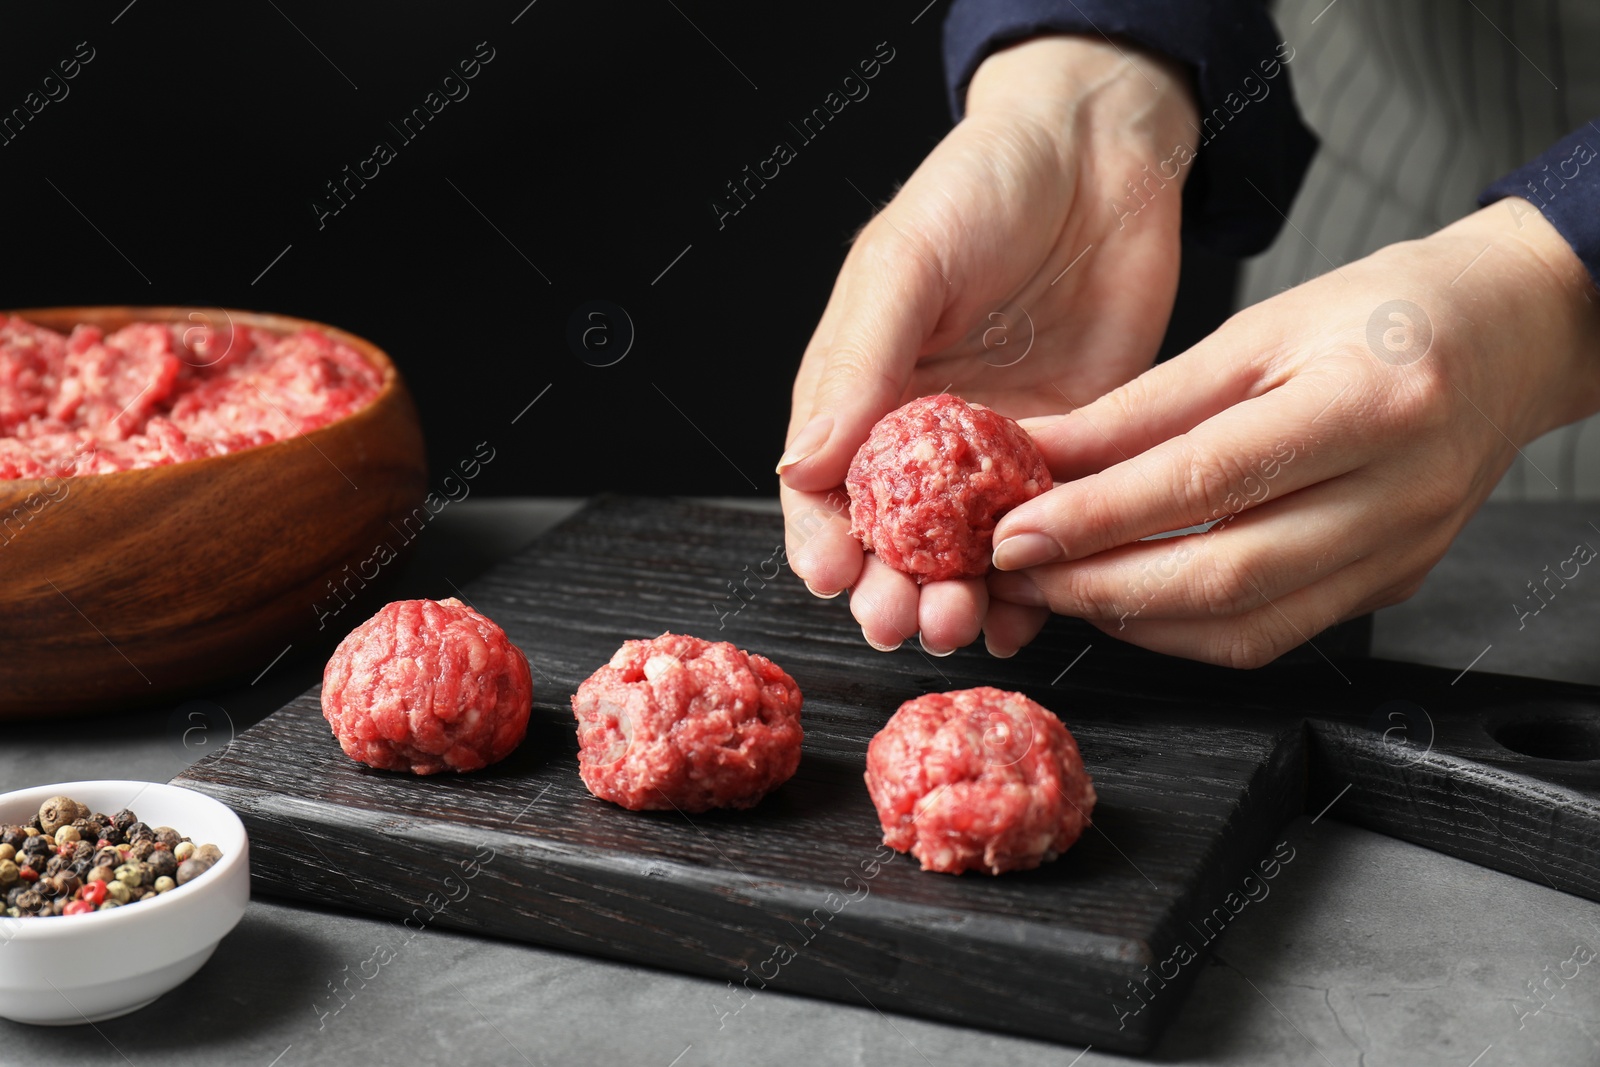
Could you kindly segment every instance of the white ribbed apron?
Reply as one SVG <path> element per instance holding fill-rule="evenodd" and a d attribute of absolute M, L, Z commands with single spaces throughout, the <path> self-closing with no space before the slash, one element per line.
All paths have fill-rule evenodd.
<path fill-rule="evenodd" d="M 1526 162 L 1580 123 L 1600 114 L 1600 0 L 1333 0 L 1283 0 L 1272 9 L 1281 33 L 1296 51 L 1289 67 L 1301 113 L 1323 141 L 1281 234 L 1266 252 L 1244 264 L 1238 302 L 1246 306 L 1325 271 L 1396 241 L 1421 237 L 1476 209 L 1476 194 L 1491 181 Z M 1600 499 L 1600 415 L 1527 444 L 1491 499 Z"/>

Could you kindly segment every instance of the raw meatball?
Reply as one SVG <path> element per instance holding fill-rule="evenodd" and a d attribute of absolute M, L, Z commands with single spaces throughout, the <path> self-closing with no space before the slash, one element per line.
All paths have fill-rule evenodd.
<path fill-rule="evenodd" d="M 479 769 L 509 756 L 525 737 L 532 701 L 532 683 L 527 658 L 498 625 L 453 597 L 442 601 L 414 600 L 391 602 L 344 638 L 325 667 L 321 698 L 323 713 L 345 753 L 356 760 L 384 770 L 408 770 L 419 775 Z"/>
<path fill-rule="evenodd" d="M 666 633 L 653 640 L 627 640 L 609 661 L 581 685 L 571 700 L 578 727 L 580 775 L 593 794 L 632 810 L 667 810 L 699 812 L 718 807 L 748 808 L 793 775 L 800 760 L 803 733 L 800 722 L 802 695 L 794 680 L 767 658 L 742 651 L 731 644 Z"/>
<path fill-rule="evenodd" d="M 923 869 L 952 873 L 978 869 L 993 874 L 1036 867 L 1068 849 L 1086 828 L 1097 797 L 1072 736 L 1053 714 L 1022 694 L 984 687 L 927 695 L 904 703 L 869 744 L 865 779 L 884 831 L 884 844 L 917 857 Z"/>
<path fill-rule="evenodd" d="M 1051 475 L 1031 438 L 1011 419 L 947 394 L 916 399 L 879 420 L 854 458 L 847 477 L 853 535 L 888 565 L 922 582 L 982 576 L 989 569 L 995 525 L 1006 512 L 1052 487 Z"/>

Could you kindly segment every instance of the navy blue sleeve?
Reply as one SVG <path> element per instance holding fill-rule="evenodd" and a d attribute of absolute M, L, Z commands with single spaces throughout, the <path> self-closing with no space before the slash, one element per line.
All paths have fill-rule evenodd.
<path fill-rule="evenodd" d="M 1294 58 L 1293 48 L 1282 42 L 1261 0 L 955 0 L 944 24 L 944 58 L 953 116 L 961 119 L 968 82 L 982 60 L 1000 47 L 1046 33 L 1072 33 L 1123 38 L 1191 67 L 1201 121 L 1193 171 L 1184 187 L 1183 233 L 1203 246 L 1225 255 L 1242 256 L 1262 251 L 1278 233 L 1318 143 L 1316 137 L 1301 121 L 1290 91 L 1287 67 Z"/>
<path fill-rule="evenodd" d="M 1492 183 L 1479 195 L 1479 204 L 1485 206 L 1505 197 L 1518 196 L 1531 202 L 1574 249 L 1595 285 L 1600 288 L 1600 164 L 1595 146 L 1600 143 L 1600 117 L 1573 131 L 1531 162 Z"/>

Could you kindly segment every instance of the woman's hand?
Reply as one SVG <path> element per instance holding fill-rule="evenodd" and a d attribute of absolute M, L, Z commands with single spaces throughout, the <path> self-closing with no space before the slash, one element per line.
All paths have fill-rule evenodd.
<path fill-rule="evenodd" d="M 1005 626 L 1037 629 L 1047 612 L 1037 607 L 990 606 L 982 579 L 917 584 L 866 554 L 851 536 L 843 483 L 849 464 L 877 419 L 915 396 L 947 390 L 1015 417 L 1065 411 L 1089 401 L 1150 366 L 1170 315 L 1178 271 L 1181 188 L 1192 154 L 1194 106 L 1183 71 L 1163 60 L 1099 40 L 1057 36 L 1034 39 L 990 56 L 971 80 L 967 116 L 935 149 L 885 209 L 864 228 L 848 255 L 796 378 L 786 453 L 779 463 L 790 566 L 821 597 L 853 587 L 851 606 L 868 642 L 884 650 L 919 632 L 928 651 L 942 655 L 976 639 L 987 613 Z"/>
<path fill-rule="evenodd" d="M 1336 622 L 1410 597 L 1524 445 L 1542 433 L 1600 409 L 1600 307 L 1581 263 L 1558 233 L 1529 204 L 1515 199 L 1496 203 L 1424 240 L 1396 244 L 1240 312 L 1195 348 L 1075 412 L 1029 427 L 1062 485 L 1008 513 L 996 530 L 995 566 L 989 589 L 998 600 L 1087 619 L 1110 634 L 1150 649 L 1236 667 L 1258 667 Z M 1140 538 L 1211 521 L 1204 534 L 1142 542 Z"/>

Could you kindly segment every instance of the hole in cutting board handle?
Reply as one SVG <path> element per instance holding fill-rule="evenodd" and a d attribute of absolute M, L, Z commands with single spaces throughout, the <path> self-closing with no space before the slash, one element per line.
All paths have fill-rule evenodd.
<path fill-rule="evenodd" d="M 1574 703 L 1524 703 L 1493 716 L 1486 725 L 1487 732 L 1500 745 L 1512 751 L 1536 758 L 1569 761 L 1600 760 L 1600 708 Z"/>

